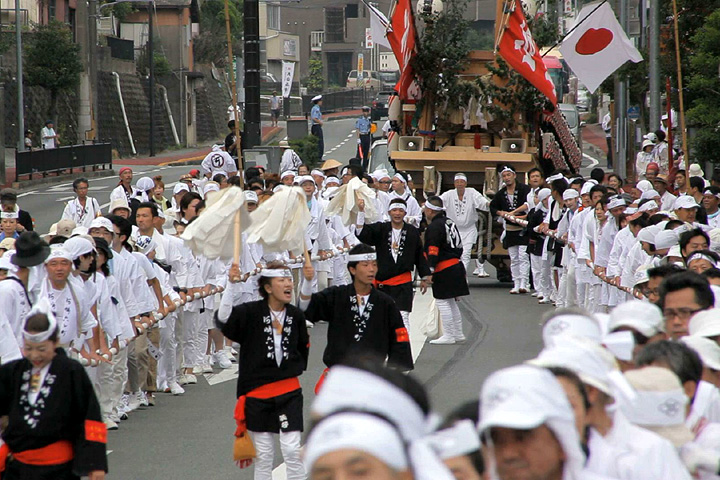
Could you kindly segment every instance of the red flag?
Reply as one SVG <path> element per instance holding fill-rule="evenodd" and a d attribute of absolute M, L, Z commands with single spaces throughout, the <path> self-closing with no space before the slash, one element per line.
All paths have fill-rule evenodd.
<path fill-rule="evenodd" d="M 557 103 L 555 87 L 548 73 L 536 44 L 528 27 L 522 8 L 520 0 L 514 0 L 514 6 L 507 23 L 498 46 L 498 50 L 503 59 L 519 73 L 546 96 L 553 104 Z"/>
<path fill-rule="evenodd" d="M 414 74 L 410 62 L 415 53 L 416 45 L 416 31 L 411 1 L 409 0 L 398 0 L 396 4 L 390 20 L 391 30 L 388 32 L 387 37 L 400 68 L 400 78 L 396 86 L 396 89 L 402 101 L 412 100 L 420 96 L 417 86 L 414 81 Z"/>

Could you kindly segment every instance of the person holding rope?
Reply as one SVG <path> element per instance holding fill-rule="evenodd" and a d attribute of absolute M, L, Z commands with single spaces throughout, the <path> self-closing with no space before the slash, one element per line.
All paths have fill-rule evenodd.
<path fill-rule="evenodd" d="M 360 241 L 376 248 L 379 261 L 375 282 L 375 286 L 392 297 L 400 310 L 405 328 L 409 330 L 409 319 L 413 301 L 413 270 L 417 269 L 418 274 L 422 279 L 422 286 L 423 290 L 427 288 L 430 271 L 423 253 L 423 248 L 419 230 L 414 226 L 407 224 L 404 220 L 407 210 L 407 204 L 402 199 L 393 199 L 389 205 L 388 210 L 391 222 L 380 222 L 364 225 L 364 213 L 365 207 L 363 199 L 358 201 L 358 208 L 360 212 L 357 217 L 355 233 Z"/>
<path fill-rule="evenodd" d="M 289 480 L 304 480 L 306 476 L 300 453 L 301 433 L 303 429 L 303 394 L 298 377 L 306 370 L 309 352 L 309 339 L 303 312 L 291 304 L 293 293 L 293 283 L 291 271 L 280 262 L 271 262 L 261 271 L 259 282 L 261 300 L 234 305 L 232 289 L 226 289 L 214 319 L 218 327 L 226 337 L 240 344 L 240 366 L 237 387 L 237 403 L 235 407 L 236 433 L 237 443 L 249 432 L 257 453 L 254 478 L 258 480 L 272 480 L 275 437 L 279 437 L 280 444 Z M 229 280 L 241 278 L 240 267 L 234 263 L 229 270 Z M 240 468 L 247 467 L 251 463 L 235 455 Z"/>

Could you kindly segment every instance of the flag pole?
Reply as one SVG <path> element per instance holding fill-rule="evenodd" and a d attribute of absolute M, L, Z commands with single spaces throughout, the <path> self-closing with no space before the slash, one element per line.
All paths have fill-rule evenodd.
<path fill-rule="evenodd" d="M 494 48 L 493 53 L 497 55 L 498 46 L 501 41 L 511 14 L 514 9 L 514 0 L 513 3 L 513 8 L 508 8 L 508 0 L 504 0 L 501 13 L 501 21 L 496 32 Z"/>
<path fill-rule="evenodd" d="M 237 104 L 237 90 L 234 66 L 234 61 L 232 47 L 232 38 L 230 22 L 229 5 L 229 0 L 225 0 L 224 5 L 224 10 L 226 26 L 226 30 L 228 53 L 232 98 L 232 103 L 234 115 L 234 133 L 236 141 L 236 150 L 238 158 L 238 169 L 241 173 L 244 169 L 244 164 L 242 156 L 241 139 L 239 132 L 240 113 Z M 241 182 L 242 183 L 243 176 L 240 174 Z"/>
<path fill-rule="evenodd" d="M 553 49 L 559 45 L 575 30 L 583 23 L 596 11 L 604 4 L 609 0 L 602 0 L 592 11 L 575 25 L 558 41 L 550 47 L 549 47 L 545 53 L 540 56 L 544 58 L 552 49 Z"/>
<path fill-rule="evenodd" d="M 689 166 L 689 147 L 687 139 L 687 135 L 684 110 L 684 101 L 683 88 L 682 71 L 680 54 L 679 27 L 678 25 L 679 21 L 677 7 L 677 1 L 673 0 L 674 29 L 678 84 L 678 93 L 680 121 L 682 139 L 683 145 L 682 143 L 686 167 Z M 669 114 L 668 119 L 668 129 L 672 128 L 672 119 Z M 669 143 L 668 149 L 672 151 L 672 145 Z"/>

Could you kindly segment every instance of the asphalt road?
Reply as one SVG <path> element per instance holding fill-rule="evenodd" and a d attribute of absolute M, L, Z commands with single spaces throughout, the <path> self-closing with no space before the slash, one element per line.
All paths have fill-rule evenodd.
<path fill-rule="evenodd" d="M 109 432 L 108 442 L 110 473 L 107 478 L 112 480 L 197 479 L 232 480 L 252 478 L 252 469 L 238 470 L 231 460 L 234 423 L 232 416 L 235 399 L 235 379 L 227 372 L 209 380 L 201 376 L 197 385 L 187 386 L 185 395 L 177 397 L 158 393 L 156 406 L 135 411 L 127 421 L 122 422 L 118 431 Z M 412 318 L 411 339 L 416 365 L 413 374 L 428 388 L 434 409 L 441 414 L 446 414 L 462 402 L 477 398 L 483 379 L 497 369 L 524 361 L 535 356 L 541 348 L 539 317 L 551 307 L 540 305 L 531 296 L 509 296 L 507 285 L 501 285 L 492 277 L 486 280 L 470 279 L 471 294 L 460 302 L 465 334 L 469 341 L 459 346 L 436 346 L 427 344 L 418 327 L 429 305 L 430 297 L 417 295 Z M 72 197 L 71 183 L 65 183 L 55 186 L 43 187 L 23 193 L 18 203 L 33 214 L 39 232 L 44 233 L 59 219 L 65 202 Z M 325 123 L 326 158 L 335 158 L 344 163 L 353 156 L 356 147 L 353 119 Z M 326 343 L 326 325 L 318 325 L 310 331 L 312 347 L 308 371 L 301 377 L 307 411 L 312 400 L 314 385 L 324 367 L 320 359 Z M 137 176 L 163 174 L 169 191 L 178 177 L 192 166 L 147 167 L 133 167 Z M 110 191 L 117 185 L 117 177 L 90 180 L 90 195 L 96 197 L 101 205 L 108 204 Z M 276 447 L 276 479 L 284 478 L 281 455 Z"/>

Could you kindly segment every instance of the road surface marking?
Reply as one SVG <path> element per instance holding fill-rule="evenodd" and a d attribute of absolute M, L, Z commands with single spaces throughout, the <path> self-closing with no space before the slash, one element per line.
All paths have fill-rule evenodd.
<path fill-rule="evenodd" d="M 592 164 L 585 168 L 592 168 L 599 164 L 599 160 L 596 159 L 585 153 L 583 153 L 583 156 L 588 159 L 591 160 Z"/>
<path fill-rule="evenodd" d="M 234 363 L 230 368 L 222 370 L 222 371 L 216 374 L 206 374 L 204 375 L 209 385 L 214 385 L 232 380 L 238 378 L 238 364 Z"/>
<path fill-rule="evenodd" d="M 68 196 L 70 197 L 62 197 L 55 200 L 57 202 L 63 202 L 74 199 L 76 197 L 72 196 Z"/>

